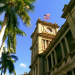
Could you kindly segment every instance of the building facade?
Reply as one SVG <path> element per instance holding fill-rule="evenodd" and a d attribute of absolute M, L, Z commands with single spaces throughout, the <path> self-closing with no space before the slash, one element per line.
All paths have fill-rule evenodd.
<path fill-rule="evenodd" d="M 67 19 L 66 20 L 65 22 L 62 26 L 60 30 L 58 31 L 59 26 L 56 23 L 54 24 L 43 21 L 42 22 L 40 18 L 39 18 L 36 23 L 36 27 L 34 32 L 33 32 L 31 36 L 32 40 L 32 45 L 30 49 L 31 51 L 31 65 L 29 66 L 31 70 L 29 73 L 29 75 L 75 75 L 75 0 L 71 0 L 68 5 L 65 5 L 63 9 L 62 19 L 63 18 Z"/>

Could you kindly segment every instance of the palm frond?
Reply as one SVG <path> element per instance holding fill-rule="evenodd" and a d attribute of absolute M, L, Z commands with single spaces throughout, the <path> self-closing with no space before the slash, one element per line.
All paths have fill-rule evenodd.
<path fill-rule="evenodd" d="M 6 47 L 3 47 L 3 51 L 6 52 Z"/>
<path fill-rule="evenodd" d="M 11 47 L 11 40 L 10 35 L 8 35 L 7 46 L 8 52 Z"/>
<path fill-rule="evenodd" d="M 10 36 L 8 36 L 7 45 L 8 51 L 11 52 L 12 47 L 14 51 L 13 53 L 17 52 L 16 51 L 16 34 L 14 33 L 10 33 Z"/>
<path fill-rule="evenodd" d="M 0 21 L 0 25 L 2 26 L 3 21 Z"/>
<path fill-rule="evenodd" d="M 8 1 L 6 0 L 0 0 L 0 3 L 6 3 Z"/>
<path fill-rule="evenodd" d="M 8 64 L 7 62 L 9 70 L 9 73 L 12 73 L 14 70 L 15 69 L 14 66 L 13 62 L 11 60 L 7 60 Z"/>
<path fill-rule="evenodd" d="M 2 7 L 0 7 L 0 15 L 5 11 L 8 5 L 8 3 L 7 3 Z"/>
<path fill-rule="evenodd" d="M 23 10 L 19 13 L 18 14 L 19 16 L 22 20 L 25 25 L 30 26 L 31 25 L 30 22 L 30 18 L 26 12 L 27 11 Z"/>
<path fill-rule="evenodd" d="M 18 28 L 19 25 L 17 15 L 16 16 L 15 11 L 12 7 L 12 13 L 11 14 L 13 22 L 13 24 L 12 22 L 13 27 Z"/>
<path fill-rule="evenodd" d="M 11 39 L 12 45 L 11 43 L 11 48 L 13 48 L 15 54 L 16 52 L 16 35 L 15 31 L 12 37 L 11 35 Z"/>
<path fill-rule="evenodd" d="M 2 64 L 2 61 L 0 61 L 0 64 Z"/>
<path fill-rule="evenodd" d="M 5 74 L 7 68 L 7 64 L 8 63 L 4 62 L 3 69 L 3 73 Z"/>
<path fill-rule="evenodd" d="M 33 6 L 32 2 L 27 0 L 23 0 L 26 5 L 24 6 L 26 6 L 25 9 L 26 11 L 26 8 L 28 12 L 31 11 L 29 12 L 33 12 L 33 11 L 35 7 L 36 6 Z"/>
<path fill-rule="evenodd" d="M 26 35 L 22 30 L 21 30 L 17 28 L 15 29 L 16 33 L 16 34 L 24 36 L 23 35 L 27 36 Z"/>
<path fill-rule="evenodd" d="M 1 71 L 2 67 L 2 65 L 0 68 Z"/>
<path fill-rule="evenodd" d="M 3 52 L 2 54 L 2 58 L 0 59 L 5 58 L 8 54 L 9 56 L 9 52 Z"/>
<path fill-rule="evenodd" d="M 16 75 L 14 64 L 17 59 L 18 60 L 17 56 L 13 55 L 12 55 L 8 52 L 3 52 L 2 54 L 1 61 L 0 61 L 2 65 L 2 67 L 0 67 L 1 70 L 3 67 L 3 73 L 5 74 L 7 67 L 9 71 L 9 73 L 14 73 L 14 75 Z M 14 58 L 15 60 L 13 60 Z M 12 58 L 13 58 L 13 59 L 12 60 Z"/>
<path fill-rule="evenodd" d="M 16 4 L 18 4 L 15 8 L 15 10 L 18 15 L 26 25 L 30 25 L 30 18 L 27 13 L 22 3 L 22 2 L 17 1 L 19 2 Z M 19 6 L 18 7 L 18 5 L 19 5 Z"/>
<path fill-rule="evenodd" d="M 16 71 L 15 70 L 13 71 L 14 75 L 16 75 Z"/>
<path fill-rule="evenodd" d="M 16 62 L 18 59 L 18 57 L 14 55 L 9 55 L 5 58 L 7 58 L 12 61 L 14 62 Z M 12 59 L 13 59 L 14 60 L 12 60 Z"/>
<path fill-rule="evenodd" d="M 18 59 L 18 57 L 14 55 L 9 56 L 14 59 L 16 62 Z"/>

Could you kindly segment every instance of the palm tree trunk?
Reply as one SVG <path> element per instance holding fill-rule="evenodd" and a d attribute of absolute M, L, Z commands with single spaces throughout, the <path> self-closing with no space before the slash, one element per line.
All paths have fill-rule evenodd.
<path fill-rule="evenodd" d="M 0 44 L 2 40 L 4 35 L 5 30 L 8 17 L 8 14 L 6 12 L 5 16 L 2 27 L 0 31 Z M 1 43 L 0 46 L 1 48 Z"/>
<path fill-rule="evenodd" d="M 2 68 L 1 75 L 2 75 L 3 70 L 3 66 Z"/>
<path fill-rule="evenodd" d="M 1 57 L 2 52 L 3 50 L 4 42 L 3 40 L 0 50 L 0 59 Z"/>

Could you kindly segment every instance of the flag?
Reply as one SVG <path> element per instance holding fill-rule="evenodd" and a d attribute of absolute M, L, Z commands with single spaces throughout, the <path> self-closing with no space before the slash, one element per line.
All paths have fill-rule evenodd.
<path fill-rule="evenodd" d="M 45 16 L 44 14 L 44 20 L 50 19 L 50 14 L 46 14 Z"/>

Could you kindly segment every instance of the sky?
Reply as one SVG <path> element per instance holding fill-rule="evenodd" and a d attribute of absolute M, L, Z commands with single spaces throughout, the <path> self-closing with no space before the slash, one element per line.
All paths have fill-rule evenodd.
<path fill-rule="evenodd" d="M 46 14 L 50 14 L 50 19 L 48 20 L 44 20 L 47 22 L 53 23 L 54 25 L 55 21 L 58 25 L 59 26 L 61 27 L 64 23 L 66 20 L 67 19 L 61 18 L 61 16 L 63 12 L 62 10 L 65 4 L 67 4 L 71 1 L 69 0 L 36 0 L 36 4 L 35 2 L 34 5 L 35 7 L 34 12 L 29 12 L 29 15 L 31 19 L 31 27 L 27 27 L 25 26 L 20 18 L 18 20 L 20 25 L 19 28 L 25 32 L 27 36 L 18 36 L 17 34 L 17 45 L 16 54 L 14 54 L 18 57 L 18 61 L 15 63 L 15 67 L 16 75 L 24 74 L 22 73 L 27 72 L 31 71 L 30 70 L 29 67 L 31 63 L 31 52 L 30 48 L 32 45 L 32 39 L 30 37 L 34 30 L 35 30 L 36 24 L 36 23 L 39 17 L 43 22 L 44 18 L 45 13 Z M 3 20 L 4 18 L 4 14 L 0 15 L 0 20 Z M 6 75 L 9 75 L 8 70 Z M 8 41 L 5 41 L 5 45 L 6 47 L 6 42 Z"/>

